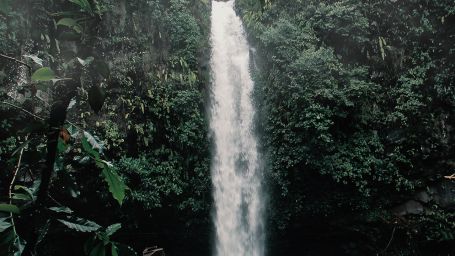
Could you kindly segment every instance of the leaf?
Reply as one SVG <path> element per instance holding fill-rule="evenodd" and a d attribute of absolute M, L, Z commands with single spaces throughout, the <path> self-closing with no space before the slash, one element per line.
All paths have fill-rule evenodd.
<path fill-rule="evenodd" d="M 68 0 L 71 2 L 76 4 L 83 10 L 89 13 L 89 14 L 93 14 L 93 12 L 89 2 L 86 0 Z"/>
<path fill-rule="evenodd" d="M 102 175 L 104 176 L 106 182 L 107 182 L 109 189 L 113 196 L 118 202 L 121 206 L 125 195 L 126 185 L 117 173 L 113 168 L 107 164 L 104 164 L 104 167 L 102 171 Z"/>
<path fill-rule="evenodd" d="M 1 233 L 0 234 L 0 252 L 4 252 L 6 250 L 4 249 L 9 250 L 9 249 L 12 245 L 16 236 L 16 235 L 13 229 L 7 229 L 5 232 Z"/>
<path fill-rule="evenodd" d="M 69 214 L 74 213 L 72 212 L 74 211 L 69 208 L 65 206 L 60 206 L 62 207 L 50 207 L 49 210 L 59 213 L 65 213 Z"/>
<path fill-rule="evenodd" d="M 103 145 L 92 135 L 89 133 L 85 131 L 83 132 L 84 136 L 82 139 L 82 146 L 84 150 L 97 160 L 101 159 L 100 158 L 100 155 L 102 152 Z"/>
<path fill-rule="evenodd" d="M 121 223 L 115 223 L 117 224 L 113 224 L 106 228 L 106 232 L 105 230 L 107 236 L 111 236 L 112 235 L 116 232 L 121 228 Z"/>
<path fill-rule="evenodd" d="M 118 253 L 118 249 L 116 245 L 112 243 L 111 246 L 111 254 L 112 256 L 116 256 L 120 255 Z"/>
<path fill-rule="evenodd" d="M 0 211 L 13 213 L 17 214 L 21 213 L 20 212 L 19 208 L 15 205 L 11 204 L 0 204 Z"/>
<path fill-rule="evenodd" d="M 66 128 L 72 138 L 77 138 L 79 134 L 79 130 L 77 129 L 78 128 L 72 125 L 68 125 Z M 71 101 L 70 104 L 71 106 Z"/>
<path fill-rule="evenodd" d="M 58 153 L 62 153 L 65 152 L 68 147 L 68 146 L 60 136 L 58 139 L 57 150 L 58 148 Z"/>
<path fill-rule="evenodd" d="M 76 99 L 72 98 L 74 99 L 71 99 L 70 103 L 68 104 L 67 111 L 71 109 L 71 108 L 75 106 L 76 102 Z"/>
<path fill-rule="evenodd" d="M 65 26 L 70 28 L 74 30 L 75 32 L 80 33 L 82 32 L 82 28 L 77 22 L 77 21 L 71 18 L 61 18 L 57 23 L 57 25 Z"/>
<path fill-rule="evenodd" d="M 48 67 L 44 67 L 40 68 L 33 73 L 31 77 L 32 81 L 49 81 L 55 78 L 56 78 L 54 71 Z"/>
<path fill-rule="evenodd" d="M 96 223 L 95 222 L 80 218 L 76 217 L 75 217 L 70 220 L 56 219 L 60 222 L 69 228 L 80 232 L 91 232 L 99 230 L 102 227 Z"/>
<path fill-rule="evenodd" d="M 105 256 L 105 247 L 103 243 L 101 242 L 99 243 L 94 247 L 93 248 L 90 252 L 89 256 Z"/>
<path fill-rule="evenodd" d="M 55 17 L 73 17 L 79 15 L 79 13 L 75 11 L 56 11 L 58 12 L 49 13 L 50 16 Z"/>
<path fill-rule="evenodd" d="M 16 237 L 13 244 L 16 249 L 16 253 L 15 251 L 14 256 L 20 256 L 24 250 L 26 243 L 26 241 L 18 236 L 16 236 Z"/>
<path fill-rule="evenodd" d="M 12 226 L 11 222 L 10 221 L 10 217 L 3 217 L 5 218 L 0 218 L 0 233 L 4 232 L 4 231 Z"/>
<path fill-rule="evenodd" d="M 81 157 L 79 156 L 75 156 L 73 159 L 73 160 L 78 162 L 79 164 L 83 164 L 83 165 L 88 163 L 88 161 L 89 163 L 91 158 L 88 156 Z"/>
<path fill-rule="evenodd" d="M 61 156 L 57 156 L 55 160 L 54 167 L 55 172 L 59 172 L 64 170 L 65 169 L 64 164 L 64 158 Z"/>
<path fill-rule="evenodd" d="M 84 60 L 78 57 L 77 58 L 78 62 L 83 66 L 87 66 L 91 64 L 93 62 L 94 58 L 95 57 L 89 57 Z"/>
<path fill-rule="evenodd" d="M 29 139 L 23 143 L 17 148 L 15 149 L 11 155 L 12 156 L 13 156 L 19 152 L 29 144 L 29 142 L 33 139 Z"/>
<path fill-rule="evenodd" d="M 12 199 L 19 200 L 29 201 L 33 199 L 27 194 L 21 193 L 13 193 L 12 195 Z"/>
<path fill-rule="evenodd" d="M 43 66 L 43 60 L 35 55 L 23 55 L 24 57 L 29 58 L 34 62 L 39 65 L 42 66 Z"/>
<path fill-rule="evenodd" d="M 33 202 L 35 200 L 35 196 L 34 193 L 36 192 L 36 184 L 38 184 L 38 180 L 34 185 L 35 187 L 32 187 L 32 189 L 29 188 L 21 185 L 16 185 L 15 184 L 14 189 L 19 191 L 22 190 L 27 193 L 27 194 Z M 34 189 L 35 189 L 35 191 L 31 190 Z"/>

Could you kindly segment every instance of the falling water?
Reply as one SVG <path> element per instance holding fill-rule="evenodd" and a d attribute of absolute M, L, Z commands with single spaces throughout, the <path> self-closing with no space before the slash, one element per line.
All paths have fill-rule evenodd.
<path fill-rule="evenodd" d="M 220 2 L 212 1 L 212 24 L 211 30 L 212 50 L 211 66 L 213 82 L 210 115 L 211 113 L 211 131 L 213 135 L 215 151 L 212 163 L 212 180 L 214 188 L 215 213 L 214 218 L 216 232 L 215 249 L 215 256 L 264 256 L 263 233 L 263 199 L 261 195 L 261 183 L 260 156 L 258 152 L 258 144 L 253 129 L 253 121 L 255 114 L 252 99 L 253 83 L 249 69 L 250 64 L 249 48 L 241 21 L 234 11 L 234 0 Z"/>

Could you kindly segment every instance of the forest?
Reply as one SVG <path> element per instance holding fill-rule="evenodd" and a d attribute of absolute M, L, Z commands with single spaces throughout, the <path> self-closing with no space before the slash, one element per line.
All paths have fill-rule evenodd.
<path fill-rule="evenodd" d="M 119 256 L 142 255 L 145 248 L 163 248 L 165 255 L 197 255 L 238 256 L 233 254 L 216 253 L 218 228 L 213 222 L 218 202 L 214 198 L 213 162 L 218 161 L 216 146 L 217 131 L 213 129 L 213 60 L 213 23 L 212 8 L 216 0 L 0 0 L 0 256 Z M 426 255 L 455 255 L 455 3 L 451 0 L 228 0 L 241 20 L 249 46 L 250 71 L 253 82 L 254 129 L 263 161 L 260 166 L 263 183 L 264 252 L 242 256 L 287 255 L 378 255 L 403 256 Z"/>

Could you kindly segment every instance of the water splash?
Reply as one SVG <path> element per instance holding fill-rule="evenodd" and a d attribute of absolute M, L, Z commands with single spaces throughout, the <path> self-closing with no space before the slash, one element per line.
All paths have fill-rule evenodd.
<path fill-rule="evenodd" d="M 241 20 L 234 11 L 234 0 L 220 2 L 212 1 L 211 27 L 212 53 L 211 65 L 212 75 L 212 92 L 210 113 L 211 117 L 211 131 L 213 135 L 215 150 L 212 162 L 212 179 L 214 190 L 215 211 L 214 220 L 216 232 L 215 255 L 220 256 L 264 256 L 264 246 L 263 199 L 261 193 L 262 176 L 260 168 L 260 156 L 258 152 L 258 144 L 254 132 L 253 122 L 255 111 L 252 100 L 253 83 L 249 68 L 250 63 L 249 48 Z"/>

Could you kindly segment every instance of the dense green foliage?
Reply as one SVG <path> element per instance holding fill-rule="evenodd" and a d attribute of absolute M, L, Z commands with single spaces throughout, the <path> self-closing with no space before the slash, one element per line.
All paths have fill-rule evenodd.
<path fill-rule="evenodd" d="M 0 0 L 0 70 L 1 124 L 0 163 L 3 173 L 0 177 L 1 206 L 0 211 L 0 255 L 56 255 L 134 255 L 132 247 L 139 253 L 147 246 L 164 246 L 168 255 L 178 255 L 209 251 L 209 213 L 210 207 L 207 128 L 204 106 L 204 92 L 208 79 L 207 71 L 209 18 L 209 0 L 153 0 L 135 1 L 87 0 L 58 0 L 22 1 Z"/>
<path fill-rule="evenodd" d="M 453 1 L 396 1 L 388 0 L 356 1 L 268 0 L 264 1 L 238 0 L 237 6 L 245 22 L 251 41 L 257 48 L 257 103 L 259 107 L 263 142 L 268 156 L 271 202 L 270 233 L 271 255 L 445 255 L 454 253 L 455 226 L 453 182 L 444 182 L 444 176 L 453 173 L 455 156 L 454 138 L 455 104 L 455 6 Z"/>

